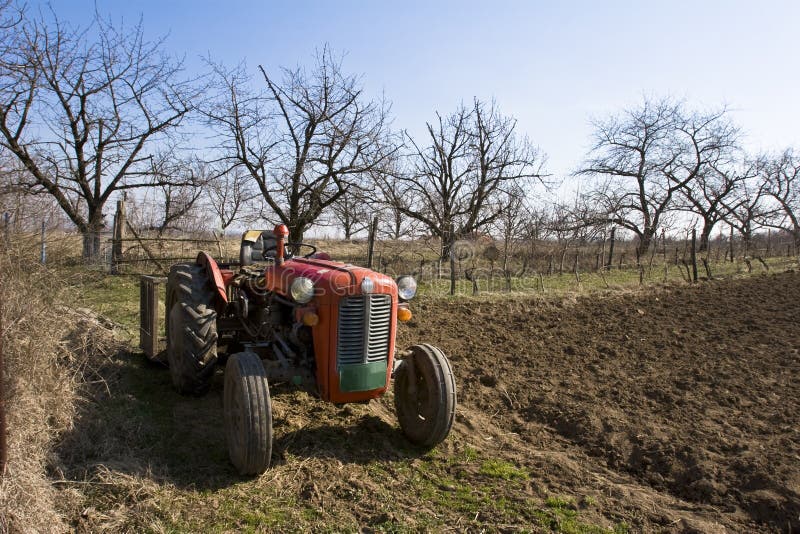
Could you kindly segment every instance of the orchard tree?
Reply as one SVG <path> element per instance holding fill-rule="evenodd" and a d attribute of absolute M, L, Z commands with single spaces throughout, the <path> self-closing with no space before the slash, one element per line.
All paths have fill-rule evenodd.
<path fill-rule="evenodd" d="M 774 158 L 765 165 L 765 186 L 766 194 L 775 206 L 764 219 L 762 225 L 783 230 L 789 233 L 792 237 L 796 248 L 800 249 L 800 157 L 796 156 L 792 149 L 787 149 L 779 156 Z"/>
<path fill-rule="evenodd" d="M 222 157 L 233 168 L 241 168 L 251 177 L 268 207 L 289 229 L 290 242 L 301 242 L 304 234 L 328 208 L 346 194 L 354 181 L 379 166 L 397 149 L 391 144 L 386 103 L 365 98 L 358 78 L 344 73 L 340 63 L 327 47 L 318 53 L 313 69 L 283 69 L 279 79 L 260 69 L 266 89 L 259 91 L 251 88 L 254 81 L 243 65 L 229 72 L 219 65 L 214 66 L 219 91 L 214 103 L 203 110 L 219 137 Z"/>
<path fill-rule="evenodd" d="M 749 249 L 756 229 L 770 211 L 766 203 L 768 196 L 768 164 L 765 158 L 761 157 L 753 160 L 746 161 L 729 170 L 733 175 L 733 179 L 736 183 L 735 194 L 726 196 L 721 202 L 723 213 L 723 220 L 727 223 L 741 235 L 745 246 L 745 255 Z"/>
<path fill-rule="evenodd" d="M 212 175 L 207 182 L 204 189 L 207 202 L 211 209 L 217 216 L 219 220 L 219 227 L 224 231 L 235 222 L 239 221 L 248 215 L 248 209 L 252 201 L 261 196 L 256 191 L 248 174 L 240 167 L 218 171 L 212 171 Z"/>
<path fill-rule="evenodd" d="M 671 183 L 680 185 L 678 204 L 688 211 L 699 216 L 702 222 L 702 226 L 699 238 L 699 252 L 707 251 L 712 230 L 723 217 L 723 202 L 733 194 L 744 176 L 736 171 L 737 164 L 743 157 L 740 147 L 740 129 L 728 118 L 727 110 L 723 109 L 705 113 L 683 110 L 677 126 L 676 149 L 680 155 L 677 160 L 678 164 L 666 168 Z"/>
<path fill-rule="evenodd" d="M 679 164 L 679 155 L 675 142 L 675 132 L 680 122 L 679 105 L 668 99 L 654 101 L 646 99 L 642 105 L 606 119 L 594 121 L 594 141 L 589 156 L 577 174 L 590 177 L 598 180 L 588 195 L 597 208 L 592 224 L 611 224 L 620 226 L 634 233 L 639 239 L 638 250 L 640 256 L 645 254 L 657 232 L 666 213 L 673 208 L 673 197 L 684 186 L 670 179 L 669 173 Z"/>
<path fill-rule="evenodd" d="M 542 159 L 537 149 L 525 139 L 516 136 L 516 119 L 501 115 L 494 103 L 486 104 L 476 99 L 470 109 L 462 106 L 445 118 L 437 113 L 437 122 L 427 124 L 427 143 L 418 142 L 406 134 L 407 139 L 412 149 L 407 170 L 396 174 L 394 188 L 385 188 L 394 196 L 389 199 L 401 213 L 420 222 L 434 236 L 442 242 L 441 259 L 449 258 L 451 245 L 459 238 L 482 229 L 503 215 L 504 205 L 499 199 L 527 181 L 540 177 Z"/>
<path fill-rule="evenodd" d="M 50 195 L 84 236 L 83 253 L 86 258 L 96 258 L 100 247 L 99 233 L 104 227 L 104 207 L 115 192 L 165 184 L 150 173 L 153 163 L 153 153 L 167 142 L 191 108 L 193 87 L 181 77 L 182 65 L 161 52 L 162 41 L 145 41 L 141 24 L 131 28 L 115 25 L 97 15 L 88 28 L 73 27 L 51 14 L 24 19 L 14 30 L 10 46 L 5 46 L 0 61 L 0 146 L 15 156 L 25 169 L 21 184 L 30 192 Z"/>

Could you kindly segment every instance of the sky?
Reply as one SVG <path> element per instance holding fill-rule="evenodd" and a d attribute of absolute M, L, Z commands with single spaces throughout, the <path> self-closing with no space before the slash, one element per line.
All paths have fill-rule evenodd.
<path fill-rule="evenodd" d="M 800 2 L 794 1 L 553 1 L 366 1 L 149 0 L 125 1 L 95 0 L 54 0 L 51 5 L 60 17 L 78 25 L 88 23 L 95 8 L 113 20 L 133 24 L 142 16 L 145 34 L 153 39 L 166 34 L 165 49 L 185 59 L 188 70 L 202 70 L 204 55 L 233 66 L 244 59 L 253 73 L 259 63 L 272 73 L 282 66 L 311 65 L 315 51 L 327 43 L 335 53 L 344 54 L 343 70 L 361 76 L 366 94 L 377 98 L 383 95 L 391 102 L 395 128 L 422 136 L 426 121 L 434 121 L 436 112 L 447 114 L 475 98 L 495 100 L 503 113 L 517 118 L 519 131 L 547 154 L 546 172 L 563 178 L 579 167 L 590 145 L 593 119 L 601 119 L 638 105 L 645 96 L 681 98 L 700 110 L 726 105 L 747 135 L 745 145 L 752 152 L 800 146 L 800 45 L 797 36 Z"/>

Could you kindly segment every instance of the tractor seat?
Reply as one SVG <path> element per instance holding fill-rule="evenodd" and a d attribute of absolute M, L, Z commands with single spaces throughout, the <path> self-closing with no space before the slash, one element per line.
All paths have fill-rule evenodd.
<path fill-rule="evenodd" d="M 248 265 L 257 262 L 263 262 L 276 257 L 277 253 L 276 245 L 277 241 L 272 231 L 263 231 L 257 239 L 251 243 L 243 243 L 240 256 L 240 262 L 244 265 Z M 285 246 L 284 253 L 284 258 L 289 259 L 291 255 Z"/>

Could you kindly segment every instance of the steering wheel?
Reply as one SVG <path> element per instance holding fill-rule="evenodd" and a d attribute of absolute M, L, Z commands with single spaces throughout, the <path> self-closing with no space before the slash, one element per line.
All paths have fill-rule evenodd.
<path fill-rule="evenodd" d="M 287 246 L 298 247 L 304 246 L 307 247 L 311 248 L 311 252 L 302 256 L 304 258 L 309 258 L 316 253 L 317 249 L 315 246 L 307 243 L 287 243 Z"/>

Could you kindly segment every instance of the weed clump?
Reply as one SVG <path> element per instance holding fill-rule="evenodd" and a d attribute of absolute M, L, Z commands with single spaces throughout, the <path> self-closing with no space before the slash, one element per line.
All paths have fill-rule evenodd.
<path fill-rule="evenodd" d="M 8 461 L 4 475 L 0 480 L 0 532 L 31 531 L 68 531 L 63 512 L 80 494 L 68 487 L 60 490 L 60 460 L 53 451 L 61 436 L 72 428 L 82 390 L 89 383 L 99 381 L 97 353 L 112 349 L 114 342 L 112 333 L 93 317 L 64 306 L 66 285 L 56 273 L 8 251 L 0 253 L 0 312 L 2 319 L 2 349 L 5 362 L 4 383 L 7 425 Z"/>

